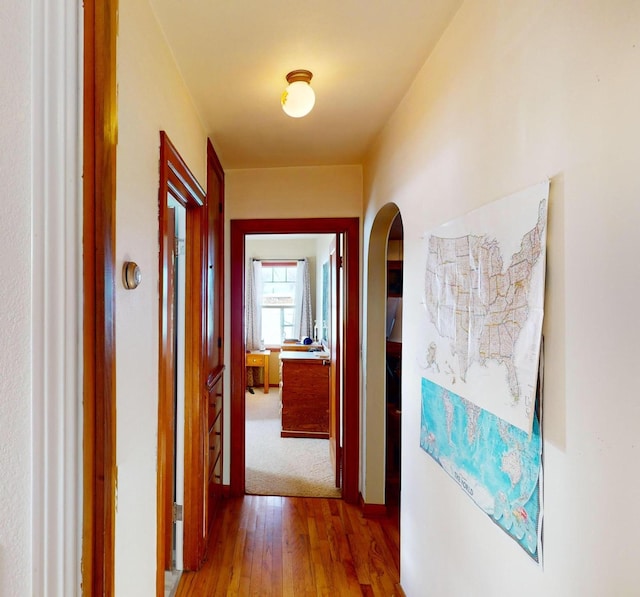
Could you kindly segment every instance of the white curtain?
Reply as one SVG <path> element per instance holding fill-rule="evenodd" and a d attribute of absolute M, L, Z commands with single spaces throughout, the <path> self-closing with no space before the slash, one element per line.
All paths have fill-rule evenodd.
<path fill-rule="evenodd" d="M 301 340 L 307 337 L 313 337 L 311 302 L 311 298 L 310 277 L 308 260 L 306 258 L 297 262 L 296 289 L 294 319 L 294 334 Z"/>
<path fill-rule="evenodd" d="M 259 350 L 262 339 L 261 334 L 262 319 L 261 316 L 262 292 L 262 279 L 261 264 L 260 260 L 250 259 L 247 266 L 245 297 L 246 302 L 245 309 L 245 330 L 246 350 Z"/>

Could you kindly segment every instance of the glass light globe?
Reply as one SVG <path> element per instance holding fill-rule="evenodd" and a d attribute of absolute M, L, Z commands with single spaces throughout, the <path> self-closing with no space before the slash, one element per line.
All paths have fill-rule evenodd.
<path fill-rule="evenodd" d="M 282 95 L 281 101 L 284 112 L 291 117 L 298 118 L 305 116 L 311 111 L 315 103 L 315 94 L 311 86 L 306 81 L 294 81 L 286 88 Z"/>

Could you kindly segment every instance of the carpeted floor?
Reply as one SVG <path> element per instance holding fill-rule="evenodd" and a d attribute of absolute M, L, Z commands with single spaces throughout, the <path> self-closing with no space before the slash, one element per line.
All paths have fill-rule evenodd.
<path fill-rule="evenodd" d="M 281 438 L 280 403 L 278 388 L 271 388 L 269 394 L 264 394 L 261 389 L 256 389 L 254 394 L 246 392 L 246 464 L 245 475 L 246 493 L 261 495 L 299 496 L 306 497 L 340 497 L 340 490 L 335 488 L 333 472 L 329 457 L 329 440 L 300 438 Z"/>

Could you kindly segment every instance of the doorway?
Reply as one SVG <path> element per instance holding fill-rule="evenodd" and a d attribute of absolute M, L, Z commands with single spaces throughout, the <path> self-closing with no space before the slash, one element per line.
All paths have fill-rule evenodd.
<path fill-rule="evenodd" d="M 245 396 L 246 382 L 245 363 L 246 359 L 244 309 L 245 267 L 246 260 L 245 241 L 249 234 L 342 234 L 344 239 L 344 253 L 342 261 L 343 276 L 345 281 L 344 304 L 344 334 L 343 351 L 345 356 L 341 406 L 343 417 L 341 428 L 342 445 L 341 460 L 343 499 L 352 503 L 358 502 L 359 443 L 359 220 L 355 218 L 323 219 L 255 220 L 231 220 L 231 455 L 231 494 L 243 495 L 246 489 L 245 478 L 245 427 L 246 409 Z"/>
<path fill-rule="evenodd" d="M 387 512 L 393 497 L 397 498 L 400 485 L 400 408 L 399 365 L 401 361 L 401 335 L 402 325 L 398 317 L 401 313 L 402 273 L 401 226 L 400 212 L 395 204 L 389 203 L 382 207 L 374 219 L 370 234 L 367 261 L 367 301 L 366 320 L 364 328 L 366 353 L 364 364 L 366 394 L 364 400 L 363 424 L 368 438 L 363 456 L 363 465 L 366 472 L 362 488 L 364 512 L 373 515 L 381 515 Z M 397 394 L 388 405 L 388 392 Z M 389 307 L 389 298 L 395 305 L 395 311 Z M 385 442 L 379 441 L 374 438 L 385 438 Z M 396 433 L 388 434 L 388 430 Z"/>
<path fill-rule="evenodd" d="M 336 467 L 330 456 L 328 416 L 330 374 L 331 370 L 328 349 L 329 305 L 328 272 L 331 244 L 336 234 L 246 235 L 247 285 L 245 303 L 247 366 L 247 392 L 245 396 L 245 490 L 247 494 L 310 497 L 341 497 L 340 484 L 336 484 Z M 289 374 L 286 388 L 281 383 L 285 370 Z M 296 395 L 295 411 L 291 410 L 291 399 Z"/>
<path fill-rule="evenodd" d="M 200 398 L 203 381 L 201 341 L 203 298 L 206 282 L 203 272 L 203 240 L 206 205 L 205 192 L 191 173 L 163 130 L 160 135 L 159 223 L 160 227 L 160 282 L 159 305 L 160 319 L 158 431 L 157 587 L 163 587 L 165 571 L 197 568 L 202 558 L 199 539 L 202 535 L 202 502 L 194 502 L 193 495 L 202 496 L 204 485 L 201 460 L 203 436 L 186 430 L 200 427 L 202 402 Z"/>

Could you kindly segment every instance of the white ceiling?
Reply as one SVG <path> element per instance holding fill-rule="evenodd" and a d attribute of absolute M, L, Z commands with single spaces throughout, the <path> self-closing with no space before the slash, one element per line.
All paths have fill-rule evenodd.
<path fill-rule="evenodd" d="M 205 126 L 225 169 L 361 163 L 364 154 L 401 99 L 460 4 L 462 0 L 150 0 Z M 280 106 L 280 96 L 286 84 L 285 76 L 289 71 L 302 68 L 312 71 L 316 102 L 314 110 L 304 119 L 286 117 Z"/>

